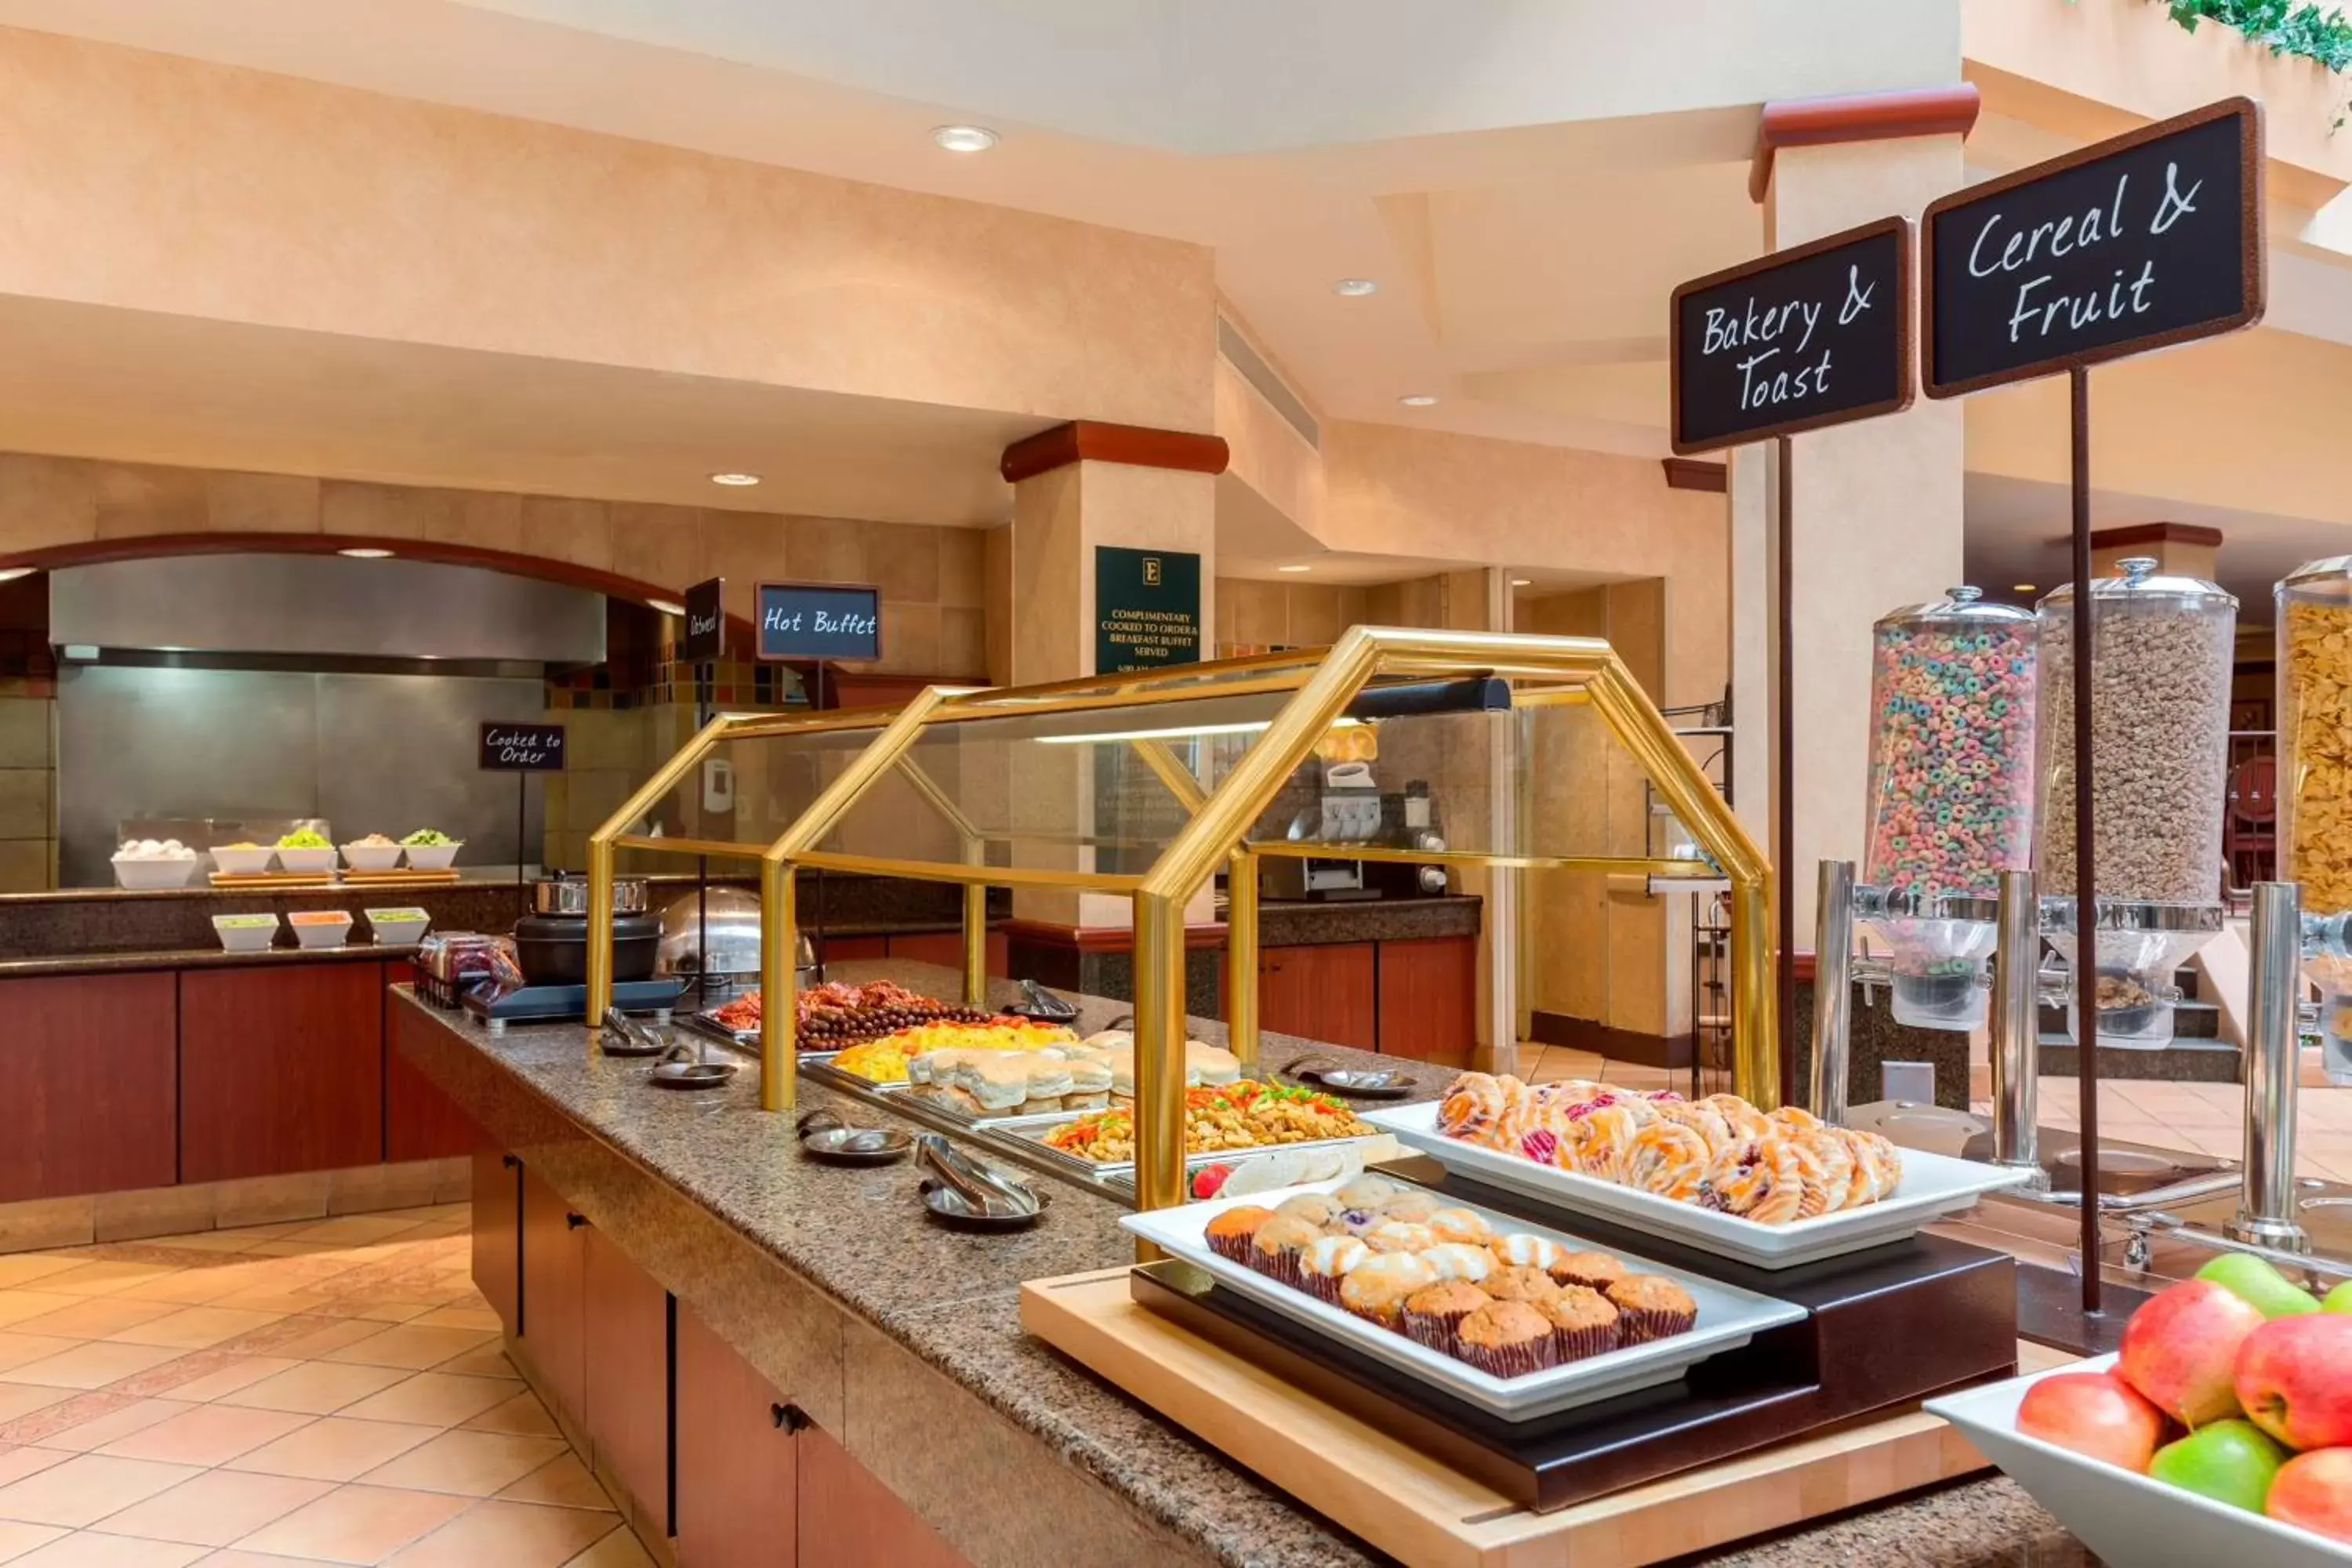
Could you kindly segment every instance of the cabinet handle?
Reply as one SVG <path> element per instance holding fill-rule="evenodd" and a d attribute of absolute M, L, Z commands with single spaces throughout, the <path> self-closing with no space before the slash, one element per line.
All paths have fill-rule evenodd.
<path fill-rule="evenodd" d="M 568 1228 L 576 1229 L 586 1226 L 590 1223 L 584 1215 L 577 1213 L 566 1212 L 565 1220 Z"/>
<path fill-rule="evenodd" d="M 778 1403 L 772 1405 L 772 1418 L 776 1428 L 795 1434 L 814 1425 L 802 1408 L 795 1404 Z"/>
<path fill-rule="evenodd" d="M 502 1158 L 502 1167 L 508 1169 L 518 1169 L 521 1166 L 518 1157 L 510 1153 L 503 1153 Z"/>

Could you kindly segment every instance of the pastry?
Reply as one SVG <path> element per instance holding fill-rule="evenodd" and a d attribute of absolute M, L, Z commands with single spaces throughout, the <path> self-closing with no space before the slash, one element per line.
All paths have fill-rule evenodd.
<path fill-rule="evenodd" d="M 1500 1266 L 1483 1281 L 1482 1288 L 1495 1300 L 1520 1300 L 1538 1306 L 1558 1294 L 1561 1288 L 1543 1268 L 1528 1266 Z"/>
<path fill-rule="evenodd" d="M 1276 1214 L 1305 1219 L 1319 1231 L 1328 1230 L 1334 1224 L 1342 1208 L 1328 1194 L 1310 1193 L 1295 1195 L 1276 1205 Z"/>
<path fill-rule="evenodd" d="M 1403 1303 L 1410 1295 L 1436 1281 L 1429 1265 L 1412 1253 L 1393 1253 L 1369 1258 L 1347 1273 L 1342 1281 L 1340 1303 L 1345 1310 L 1383 1327 L 1401 1331 Z"/>
<path fill-rule="evenodd" d="M 1622 1344 L 1637 1344 L 1688 1331 L 1695 1324 L 1698 1309 L 1687 1291 L 1671 1280 L 1656 1276 L 1633 1275 L 1617 1281 L 1605 1291 L 1609 1300 L 1618 1310 L 1619 1337 Z"/>
<path fill-rule="evenodd" d="M 1624 1163 L 1641 1127 L 1641 1117 L 1627 1103 L 1613 1103 L 1591 1111 L 1576 1121 L 1570 1142 L 1558 1159 L 1562 1167 L 1585 1175 L 1614 1183 L 1622 1180 Z"/>
<path fill-rule="evenodd" d="M 1870 1189 L 1866 1197 L 1849 1193 L 1846 1207 L 1853 1207 L 1868 1202 L 1882 1201 L 1894 1196 L 1901 1182 L 1902 1165 L 1899 1149 L 1881 1134 L 1848 1129 L 1834 1129 L 1854 1152 L 1856 1171 L 1854 1184 L 1857 1191 L 1864 1185 L 1863 1177 L 1867 1174 Z"/>
<path fill-rule="evenodd" d="M 1258 1229 L 1274 1215 L 1272 1211 L 1255 1205 L 1241 1205 L 1223 1211 L 1209 1221 L 1205 1228 L 1204 1237 L 1210 1248 L 1220 1256 L 1238 1263 L 1248 1264 L 1252 1262 L 1251 1245 Z"/>
<path fill-rule="evenodd" d="M 1800 1218 L 1810 1218 L 1843 1209 L 1852 1194 L 1856 1167 L 1856 1146 L 1833 1129 L 1822 1128 L 1792 1133 L 1787 1141 L 1795 1151 L 1804 1184 L 1798 1210 Z"/>
<path fill-rule="evenodd" d="M 1473 1282 L 1453 1279 L 1432 1284 L 1413 1293 L 1404 1300 L 1402 1316 L 1402 1331 L 1410 1338 L 1428 1348 L 1450 1354 L 1457 1353 L 1454 1341 L 1457 1325 L 1473 1312 L 1490 1305 L 1491 1298 Z"/>
<path fill-rule="evenodd" d="M 1321 1235 L 1307 1248 L 1298 1268 L 1303 1288 L 1322 1300 L 1338 1305 L 1344 1276 L 1372 1255 L 1363 1242 L 1351 1237 Z"/>
<path fill-rule="evenodd" d="M 1712 1109 L 1725 1118 L 1734 1134 L 1743 1140 L 1763 1136 L 1771 1131 L 1771 1124 L 1767 1117 L 1746 1100 L 1733 1094 L 1716 1094 L 1693 1103 Z"/>
<path fill-rule="evenodd" d="M 1624 1185 L 1682 1203 L 1695 1202 L 1715 1156 L 1702 1132 L 1680 1121 L 1662 1119 L 1639 1130 L 1620 1166 L 1619 1178 Z"/>
<path fill-rule="evenodd" d="M 1768 1113 L 1767 1118 L 1777 1129 L 1785 1133 L 1819 1130 L 1825 1125 L 1820 1119 L 1808 1110 L 1797 1106 L 1781 1106 Z"/>
<path fill-rule="evenodd" d="M 1538 1309 L 1518 1301 L 1497 1301 L 1475 1310 L 1459 1322 L 1455 1333 L 1456 1354 L 1475 1367 L 1500 1379 L 1520 1376 L 1557 1364 L 1558 1352 L 1552 1324 Z"/>
<path fill-rule="evenodd" d="M 1612 1255 L 1597 1251 L 1583 1251 L 1562 1256 L 1549 1270 L 1561 1285 L 1577 1285 L 1602 1291 L 1627 1274 L 1626 1267 Z"/>
<path fill-rule="evenodd" d="M 1780 1225 L 1799 1217 L 1803 1199 L 1803 1174 L 1793 1145 L 1786 1137 L 1768 1136 L 1747 1141 L 1719 1154 L 1711 1164 L 1702 1187 L 1700 1205 L 1764 1224 Z"/>
<path fill-rule="evenodd" d="M 1398 1184 L 1385 1177 L 1369 1173 L 1358 1175 L 1339 1187 L 1329 1195 L 1345 1209 L 1376 1209 L 1381 1202 L 1402 1190 Z"/>
<path fill-rule="evenodd" d="M 1420 1253 L 1436 1243 L 1434 1236 L 1425 1225 L 1396 1219 L 1386 1219 L 1365 1233 L 1363 1238 L 1373 1251 L 1383 1253 Z"/>
<path fill-rule="evenodd" d="M 1113 1073 L 1108 1058 L 1100 1054 L 1079 1053 L 1066 1058 L 1070 1078 L 1069 1096 L 1074 1099 L 1084 1097 L 1106 1104 L 1113 1084 Z"/>
<path fill-rule="evenodd" d="M 1387 1217 L 1378 1207 L 1349 1207 L 1341 1209 L 1333 1223 L 1337 1229 L 1345 1234 L 1360 1237 L 1379 1225 L 1386 1222 Z"/>
<path fill-rule="evenodd" d="M 1307 1289 L 1302 1273 L 1305 1253 L 1322 1234 L 1316 1226 L 1301 1219 L 1276 1215 L 1260 1225 L 1251 1243 L 1251 1265 L 1279 1282 L 1302 1289 Z"/>
<path fill-rule="evenodd" d="M 1439 1242 L 1461 1242 L 1485 1247 L 1494 1237 L 1493 1227 L 1483 1218 L 1472 1211 L 1456 1207 L 1436 1209 L 1425 1221 Z"/>
<path fill-rule="evenodd" d="M 1467 1072 L 1457 1077 L 1440 1103 L 1436 1125 L 1443 1136 L 1484 1144 L 1497 1136 L 1507 1101 L 1502 1080 L 1484 1073 Z"/>
<path fill-rule="evenodd" d="M 1711 1157 L 1738 1141 L 1738 1136 L 1719 1109 L 1706 1104 L 1677 1100 L 1658 1103 L 1659 1120 L 1688 1126 L 1699 1132 L 1707 1143 Z"/>
<path fill-rule="evenodd" d="M 1395 1194 L 1381 1203 L 1381 1211 L 1386 1218 L 1423 1225 L 1443 1205 L 1433 1194 L 1416 1189 L 1409 1189 Z"/>
<path fill-rule="evenodd" d="M 1482 1246 L 1455 1242 L 1435 1244 L 1423 1248 L 1419 1254 L 1440 1279 L 1462 1279 L 1475 1284 L 1486 1279 L 1497 1267 L 1491 1252 Z"/>
<path fill-rule="evenodd" d="M 1560 1361 L 1573 1362 L 1618 1349 L 1620 1312 L 1604 1295 L 1585 1286 L 1563 1286 L 1553 1298 L 1535 1304 L 1550 1324 Z"/>
<path fill-rule="evenodd" d="M 1491 1240 L 1489 1247 L 1498 1263 L 1507 1267 L 1526 1266 L 1543 1269 L 1549 1273 L 1562 1257 L 1562 1249 L 1549 1239 L 1522 1233 L 1502 1236 Z"/>

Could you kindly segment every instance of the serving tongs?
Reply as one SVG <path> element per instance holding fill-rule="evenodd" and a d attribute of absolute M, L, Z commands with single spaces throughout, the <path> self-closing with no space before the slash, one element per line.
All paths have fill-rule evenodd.
<path fill-rule="evenodd" d="M 1280 1077 L 1349 1098 L 1371 1100 L 1394 1100 L 1405 1098 L 1414 1091 L 1416 1080 L 1412 1074 L 1399 1069 L 1366 1069 L 1347 1068 L 1331 1059 L 1309 1055 L 1296 1058 L 1280 1070 Z"/>
<path fill-rule="evenodd" d="M 988 1229 L 1013 1229 L 1032 1224 L 1042 1215 L 1045 1199 L 1027 1185 L 1001 1175 L 962 1152 L 939 1133 L 926 1132 L 916 1138 L 917 1160 L 937 1174 L 937 1180 L 926 1179 L 921 1189 L 926 1205 L 933 1215 L 950 1223 Z"/>
<path fill-rule="evenodd" d="M 649 1075 L 649 1081 L 657 1087 L 673 1089 L 698 1089 L 722 1086 L 734 1077 L 738 1069 L 733 1063 L 709 1059 L 708 1038 L 698 1036 L 691 1041 L 683 1038 L 665 1045 L 662 1058 Z"/>
<path fill-rule="evenodd" d="M 641 1058 L 663 1055 L 671 1049 L 671 1042 L 656 1029 L 628 1017 L 616 1007 L 608 1007 L 603 1017 L 600 1047 L 604 1055 L 618 1058 Z"/>
<path fill-rule="evenodd" d="M 1033 978 L 1021 981 L 1023 1002 L 1006 1010 L 1011 1014 L 1042 1024 L 1073 1026 L 1079 1016 L 1077 1006 L 1045 990 Z"/>

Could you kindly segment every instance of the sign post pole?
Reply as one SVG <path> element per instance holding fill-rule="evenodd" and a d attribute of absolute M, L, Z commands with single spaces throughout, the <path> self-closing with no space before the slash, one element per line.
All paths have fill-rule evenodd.
<path fill-rule="evenodd" d="M 2076 995 L 2078 1128 L 2082 1145 L 2081 1247 L 2083 1258 L 2081 1302 L 2087 1317 L 2102 1312 L 2101 1280 L 2096 1262 L 2100 1247 L 2098 1189 L 2098 1103 L 2096 1065 L 2096 984 L 2082 983 L 2085 973 L 2095 973 L 2096 918 L 2093 779 L 2093 681 L 2095 607 L 2091 590 L 2089 391 L 2087 367 L 2077 363 L 2069 368 L 2070 416 L 2071 564 L 2075 610 L 2072 650 L 2074 816 Z"/>
<path fill-rule="evenodd" d="M 756 656 L 763 661 L 813 660 L 812 710 L 824 706 L 826 664 L 838 659 L 873 660 L 882 657 L 879 589 L 874 586 L 825 584 L 761 583 L 756 589 Z M 814 879 L 814 945 L 820 979 L 826 974 L 822 948 L 825 939 L 825 874 L 819 867 Z M 796 963 L 797 953 L 787 958 Z"/>
<path fill-rule="evenodd" d="M 700 582 L 688 590 L 685 604 L 685 636 L 679 653 L 693 669 L 696 687 L 696 725 L 698 733 L 709 723 L 715 678 L 715 662 L 723 652 L 723 577 Z M 697 855 L 698 932 L 696 993 L 698 1003 L 706 1007 L 711 1004 L 708 931 L 708 856 Z M 698 831 L 693 837 L 708 839 L 710 834 Z"/>
<path fill-rule="evenodd" d="M 527 889 L 527 869 L 524 858 L 527 827 L 527 792 L 529 773 L 519 772 L 517 775 L 518 802 L 517 874 L 518 920 L 529 914 Z"/>
<path fill-rule="evenodd" d="M 528 777 L 532 773 L 563 771 L 565 752 L 565 731 L 562 724 L 484 722 L 479 729 L 478 765 L 481 771 L 512 771 L 518 777 L 517 892 L 519 918 L 529 913 L 526 854 Z"/>

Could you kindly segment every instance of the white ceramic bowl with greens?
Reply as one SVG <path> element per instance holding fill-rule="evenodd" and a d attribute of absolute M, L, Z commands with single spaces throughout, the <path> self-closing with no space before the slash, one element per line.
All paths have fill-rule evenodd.
<path fill-rule="evenodd" d="M 380 945 L 396 945 L 412 944 L 421 940 L 430 923 L 429 911 L 418 907 L 383 908 L 364 910 L 374 942 Z"/>
<path fill-rule="evenodd" d="M 281 923 L 278 915 L 267 913 L 219 915 L 212 917 L 212 923 L 225 951 L 237 952 L 264 951 L 272 945 Z"/>
<path fill-rule="evenodd" d="M 463 841 L 448 838 L 431 830 L 422 830 L 402 840 L 409 868 L 419 870 L 443 870 L 451 867 L 458 851 L 463 847 Z"/>
<path fill-rule="evenodd" d="M 263 873 L 268 870 L 277 852 L 272 847 L 259 845 L 217 846 L 209 851 L 217 870 L 225 874 L 249 875 Z"/>
<path fill-rule="evenodd" d="M 390 871 L 398 867 L 404 847 L 396 842 L 371 843 L 354 841 L 341 846 L 341 852 L 345 864 L 353 869 L 371 872 Z"/>

